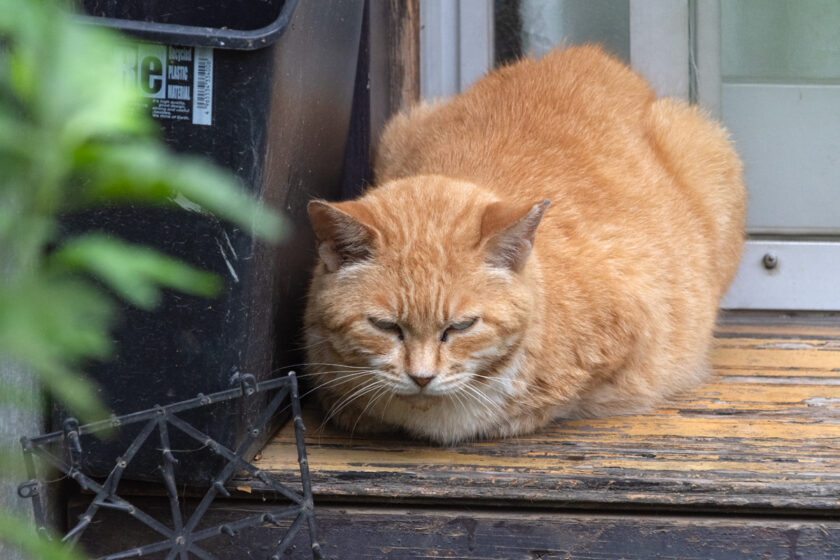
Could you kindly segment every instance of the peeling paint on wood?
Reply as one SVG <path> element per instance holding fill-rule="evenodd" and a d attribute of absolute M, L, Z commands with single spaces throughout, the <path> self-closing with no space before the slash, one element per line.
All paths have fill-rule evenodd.
<path fill-rule="evenodd" d="M 712 358 L 714 374 L 709 383 L 646 414 L 584 421 L 559 422 L 534 435 L 444 448 L 397 438 L 352 438 L 331 428 L 315 429 L 322 422 L 318 411 L 310 407 L 305 417 L 310 467 L 316 497 L 368 498 L 448 503 L 489 503 L 516 506 L 588 507 L 598 504 L 614 507 L 648 507 L 769 510 L 840 511 L 840 325 L 729 324 L 720 326 Z M 257 466 L 290 481 L 296 476 L 297 464 L 291 429 L 287 426 L 267 445 Z M 249 481 L 256 493 L 261 484 Z"/>

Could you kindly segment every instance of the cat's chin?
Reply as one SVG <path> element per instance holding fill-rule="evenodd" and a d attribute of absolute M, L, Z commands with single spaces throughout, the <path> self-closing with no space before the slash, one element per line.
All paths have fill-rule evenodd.
<path fill-rule="evenodd" d="M 440 395 L 423 393 L 407 394 L 395 394 L 395 399 L 399 399 L 402 404 L 423 411 L 429 410 L 433 407 L 442 403 L 446 395 Z"/>

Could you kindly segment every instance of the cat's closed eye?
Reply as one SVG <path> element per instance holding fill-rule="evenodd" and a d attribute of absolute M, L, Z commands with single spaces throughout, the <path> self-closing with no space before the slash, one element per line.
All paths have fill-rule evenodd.
<path fill-rule="evenodd" d="M 449 336 L 452 332 L 456 332 L 465 331 L 469 329 L 476 324 L 478 318 L 474 317 L 468 319 L 450 324 L 443 332 L 441 335 L 441 342 L 446 342 Z"/>
<path fill-rule="evenodd" d="M 402 330 L 399 325 L 395 322 L 384 319 L 380 319 L 372 317 L 367 317 L 368 321 L 375 327 L 380 330 L 391 333 L 396 334 L 400 340 L 403 340 L 403 334 Z"/>

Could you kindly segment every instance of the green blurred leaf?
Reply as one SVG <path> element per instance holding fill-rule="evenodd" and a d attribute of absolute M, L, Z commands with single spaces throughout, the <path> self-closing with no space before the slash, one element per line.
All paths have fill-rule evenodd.
<path fill-rule="evenodd" d="M 4 71 L 3 77 L 8 80 L 7 86 L 19 94 L 29 95 L 34 89 L 39 69 L 42 65 L 37 63 L 42 54 L 42 44 L 38 42 L 38 35 L 40 31 L 45 31 L 52 24 L 45 19 L 48 15 L 41 2 L 36 1 L 30 2 L 22 9 L 11 0 L 1 0 L 0 5 L 0 33 L 12 47 L 7 47 L 4 57 L 9 69 Z"/>
<path fill-rule="evenodd" d="M 193 268 L 178 260 L 145 247 L 134 245 L 100 234 L 87 234 L 70 240 L 61 246 L 51 257 L 51 262 L 71 270 L 85 270 L 104 282 L 123 298 L 141 308 L 151 309 L 160 302 L 160 286 L 172 288 L 182 292 L 207 297 L 217 296 L 221 288 L 221 282 L 215 274 Z"/>
<path fill-rule="evenodd" d="M 45 388 L 67 408 L 73 416 L 79 418 L 82 423 L 89 423 L 109 417 L 108 409 L 102 405 L 101 401 L 93 389 L 92 383 L 80 373 L 67 368 L 59 359 L 44 354 L 34 355 L 30 352 L 35 348 L 29 348 L 15 353 L 20 356 L 27 356 L 30 367 L 37 372 Z"/>
<path fill-rule="evenodd" d="M 0 447 L 0 472 L 6 480 L 18 482 L 28 479 L 25 465 L 22 454 L 22 448 L 19 444 L 14 446 L 8 446 Z"/>
<path fill-rule="evenodd" d="M 39 537 L 33 528 L 31 522 L 9 513 L 0 511 L 0 539 L 22 551 L 33 559 L 48 560 L 80 560 L 84 558 L 77 552 L 64 546 L 57 540 L 49 541 Z"/>
<path fill-rule="evenodd" d="M 0 263 L 4 265 L 5 282 L 11 284 L 17 281 L 25 282 L 27 278 L 40 264 L 44 248 L 51 238 L 55 227 L 55 221 L 42 216 L 32 214 L 31 209 L 26 208 L 26 202 L 12 197 L 6 197 L 4 192 L 0 191 Z M 10 290 L 17 289 L 10 286 Z"/>
<path fill-rule="evenodd" d="M 280 216 L 236 187 L 235 178 L 229 173 L 218 168 L 208 166 L 204 160 L 194 157 L 173 155 L 156 144 L 148 142 L 133 142 L 119 144 L 90 143 L 77 149 L 75 161 L 76 171 L 91 179 L 85 186 L 83 202 L 87 204 L 106 201 L 133 200 L 155 203 L 171 202 L 179 193 L 204 210 L 231 221 L 264 239 L 275 241 L 281 238 L 286 228 Z"/>
<path fill-rule="evenodd" d="M 47 96 L 49 114 L 62 115 L 61 144 L 70 154 L 78 146 L 91 139 L 112 134 L 117 131 L 122 135 L 147 135 L 157 130 L 141 110 L 141 96 L 133 84 L 122 79 L 124 70 L 121 64 L 121 55 L 133 48 L 126 41 L 109 30 L 93 26 L 83 27 L 69 21 L 61 27 L 61 44 L 55 65 L 73 68 L 73 72 L 57 72 L 50 76 L 50 83 L 46 86 L 68 94 Z"/>
<path fill-rule="evenodd" d="M 80 279 L 43 277 L 32 274 L 22 280 L 20 285 L 11 287 L 0 294 L 0 349 L 8 351 L 13 355 L 30 346 L 42 346 L 47 354 L 61 355 L 74 362 L 92 359 L 104 359 L 111 354 L 111 342 L 107 333 L 113 322 L 115 309 L 107 297 L 89 283 Z"/>
<path fill-rule="evenodd" d="M 12 157 L 28 160 L 37 155 L 37 152 L 32 149 L 35 148 L 35 133 L 30 124 L 23 119 L 10 114 L 4 114 L 0 111 L 0 154 L 7 158 Z"/>
<path fill-rule="evenodd" d="M 55 396 L 67 404 L 69 409 L 83 421 L 90 421 L 108 416 L 91 386 L 74 367 L 93 359 L 106 359 L 113 348 L 108 332 L 114 318 L 114 308 L 105 295 L 88 283 L 78 279 L 31 274 L 0 293 L 0 354 L 29 367 Z"/>
<path fill-rule="evenodd" d="M 30 357 L 30 365 L 37 371 L 42 382 L 52 395 L 56 398 L 76 417 L 83 423 L 89 423 L 104 419 L 109 416 L 109 412 L 93 389 L 92 383 L 82 374 L 69 369 L 58 359 L 43 355 L 38 357 Z"/>

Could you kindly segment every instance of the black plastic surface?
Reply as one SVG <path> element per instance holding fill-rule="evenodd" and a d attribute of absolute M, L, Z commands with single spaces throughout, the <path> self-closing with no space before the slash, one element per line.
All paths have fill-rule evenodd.
<path fill-rule="evenodd" d="M 235 172 L 253 195 L 285 214 L 292 225 L 292 234 L 279 248 L 256 242 L 238 227 L 177 206 L 191 206 L 183 199 L 166 208 L 105 208 L 70 217 L 65 224 L 69 233 L 94 229 L 109 232 L 133 242 L 146 244 L 222 276 L 226 285 L 224 296 L 212 301 L 168 292 L 159 311 L 151 313 L 125 306 L 122 323 L 115 334 L 118 350 L 114 361 L 87 368 L 99 384 L 106 404 L 118 415 L 228 388 L 229 379 L 237 372 L 254 374 L 258 381 L 269 378 L 278 366 L 299 362 L 300 317 L 314 253 L 314 244 L 306 213 L 306 203 L 313 197 L 338 198 L 350 115 L 363 3 L 355 0 L 304 0 L 296 7 L 292 21 L 273 45 L 253 51 L 215 49 L 212 126 L 194 125 L 190 121 L 160 120 L 164 140 L 178 151 L 203 154 Z M 226 405 L 212 406 L 204 418 L 184 417 L 227 447 L 235 447 L 242 439 L 249 420 L 264 403 L 253 402 L 247 411 Z M 85 470 L 97 476 L 107 473 L 122 442 L 105 443 L 87 448 L 84 459 Z M 187 451 L 179 454 L 181 474 L 194 481 L 202 481 L 218 467 L 204 461 L 190 462 Z M 125 478 L 143 479 L 156 477 L 157 461 L 138 456 Z M 173 441 L 173 448 L 189 450 L 195 443 Z M 170 6 L 178 2 L 146 2 Z"/>
<path fill-rule="evenodd" d="M 270 45 L 282 36 L 293 15 L 299 0 L 229 0 L 222 2 L 211 0 L 140 0 L 129 2 L 122 0 L 81 0 L 82 9 L 92 17 L 86 18 L 90 22 L 120 30 L 145 40 L 171 44 L 245 50 L 259 49 Z"/>

